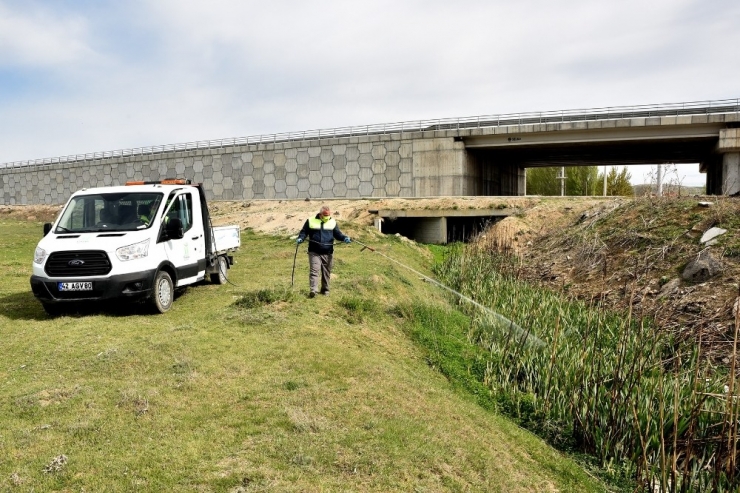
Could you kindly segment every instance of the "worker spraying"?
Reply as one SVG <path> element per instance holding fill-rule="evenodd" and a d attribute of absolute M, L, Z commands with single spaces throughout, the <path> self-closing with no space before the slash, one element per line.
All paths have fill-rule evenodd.
<path fill-rule="evenodd" d="M 330 289 L 330 279 L 333 261 L 334 240 L 350 243 L 352 239 L 341 232 L 336 222 L 331 216 L 331 210 L 328 206 L 324 205 L 315 217 L 307 219 L 296 240 L 297 245 L 308 239 L 309 273 L 309 297 L 313 298 L 318 293 L 328 296 Z M 320 291 L 319 288 L 319 276 L 320 278 Z"/>

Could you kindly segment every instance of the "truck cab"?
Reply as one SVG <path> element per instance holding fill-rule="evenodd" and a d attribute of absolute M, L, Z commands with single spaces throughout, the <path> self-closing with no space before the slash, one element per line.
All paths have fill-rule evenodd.
<path fill-rule="evenodd" d="M 105 187 L 81 190 L 73 194 L 55 222 L 44 226 L 44 237 L 39 243 L 34 254 L 33 273 L 30 280 L 32 291 L 49 314 L 55 315 L 74 304 L 88 303 L 119 298 L 148 300 L 156 312 L 165 313 L 173 302 L 175 289 L 204 280 L 208 274 L 213 282 L 222 283 L 227 281 L 227 271 L 233 263 L 231 253 L 240 246 L 238 226 L 221 227 L 218 235 L 214 234 L 202 187 L 183 180 L 165 180 L 160 182 L 132 182 L 124 186 Z M 215 244 L 217 235 L 221 244 Z"/>

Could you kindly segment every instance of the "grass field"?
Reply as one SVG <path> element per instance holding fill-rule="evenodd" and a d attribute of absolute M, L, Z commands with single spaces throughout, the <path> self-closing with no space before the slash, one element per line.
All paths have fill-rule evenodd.
<path fill-rule="evenodd" d="M 441 293 L 416 275 L 355 244 L 337 246 L 332 296 L 307 299 L 307 262 L 304 245 L 299 251 L 294 288 L 290 283 L 295 246 L 288 238 L 245 234 L 227 286 L 205 284 L 187 289 L 165 315 L 150 315 L 142 305 L 93 306 L 88 312 L 49 319 L 29 290 L 31 256 L 41 232 L 41 223 L 2 220 L 0 230 L 0 491 L 323 491 L 600 491 L 604 488 L 574 463 L 529 433 L 476 404 L 476 398 L 454 389 L 407 334 L 399 306 L 419 303 L 447 305 Z M 347 232 L 412 268 L 428 273 L 433 256 L 423 247 L 349 228 Z"/>

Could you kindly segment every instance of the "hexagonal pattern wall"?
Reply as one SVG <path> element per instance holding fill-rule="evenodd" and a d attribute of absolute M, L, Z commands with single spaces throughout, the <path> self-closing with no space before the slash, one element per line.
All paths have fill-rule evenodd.
<path fill-rule="evenodd" d="M 265 144 L 109 158 L 0 170 L 3 193 L 0 197 L 3 204 L 57 204 L 65 202 L 72 192 L 85 188 L 123 184 L 129 180 L 154 181 L 172 177 L 179 177 L 203 184 L 210 200 L 286 199 L 364 197 L 414 197 L 411 139 L 400 140 L 400 135 L 386 135 L 303 142 Z"/>

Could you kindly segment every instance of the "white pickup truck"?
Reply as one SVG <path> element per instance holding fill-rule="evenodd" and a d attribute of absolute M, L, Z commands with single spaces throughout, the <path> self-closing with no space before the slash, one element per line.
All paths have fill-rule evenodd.
<path fill-rule="evenodd" d="M 34 254 L 33 273 L 30 280 L 32 290 L 50 316 L 58 315 L 74 305 L 114 299 L 143 299 L 148 301 L 156 312 L 164 313 L 172 306 L 176 289 L 204 280 L 208 275 L 212 283 L 221 284 L 226 283 L 228 270 L 233 264 L 233 252 L 240 247 L 240 226 L 212 227 L 202 185 L 192 185 L 186 180 L 168 179 L 157 182 L 130 182 L 125 185 L 80 190 L 72 195 L 55 222 L 44 224 L 44 238 L 39 242 Z"/>

